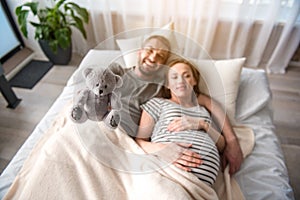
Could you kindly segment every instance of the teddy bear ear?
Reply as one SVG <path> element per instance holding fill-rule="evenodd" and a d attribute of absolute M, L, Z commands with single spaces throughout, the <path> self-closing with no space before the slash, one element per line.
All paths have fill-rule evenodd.
<path fill-rule="evenodd" d="M 92 68 L 86 68 L 85 70 L 84 68 L 83 75 L 85 79 L 93 70 Z"/>
<path fill-rule="evenodd" d="M 103 72 L 104 75 L 109 74 L 107 73 L 114 74 L 109 68 L 106 68 Z"/>
<path fill-rule="evenodd" d="M 115 87 L 117 88 L 121 87 L 123 83 L 122 79 L 119 75 L 115 74 L 108 68 L 106 68 L 104 72 L 104 73 L 108 73 L 112 74 L 115 78 L 116 79 L 116 83 Z"/>
<path fill-rule="evenodd" d="M 116 83 L 116 88 L 120 88 L 122 86 L 123 82 L 122 78 L 118 75 L 115 75 Z"/>

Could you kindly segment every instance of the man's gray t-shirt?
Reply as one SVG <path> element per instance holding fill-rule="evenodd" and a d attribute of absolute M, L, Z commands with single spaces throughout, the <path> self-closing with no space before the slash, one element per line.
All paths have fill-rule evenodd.
<path fill-rule="evenodd" d="M 119 112 L 120 116 L 120 121 L 119 126 L 125 130 L 128 135 L 135 137 L 137 133 L 141 114 L 142 110 L 139 106 L 154 97 L 161 96 L 161 89 L 164 83 L 165 77 L 165 67 L 162 67 L 161 70 L 157 71 L 155 75 L 155 79 L 150 81 L 146 81 L 137 76 L 134 71 L 134 67 L 130 68 L 124 68 L 117 64 L 112 64 L 109 68 L 116 74 L 120 75 L 122 77 L 123 83 L 120 88 L 115 89 L 115 92 L 119 94 L 122 107 Z"/>

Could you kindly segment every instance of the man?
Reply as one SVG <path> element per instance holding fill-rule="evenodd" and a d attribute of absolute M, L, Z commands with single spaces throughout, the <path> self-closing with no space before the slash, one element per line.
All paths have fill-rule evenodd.
<path fill-rule="evenodd" d="M 120 111 L 120 127 L 124 129 L 130 136 L 135 137 L 137 133 L 139 123 L 142 109 L 141 111 L 140 105 L 144 103 L 153 97 L 160 95 L 161 88 L 164 83 L 166 66 L 164 67 L 168 59 L 171 50 L 169 41 L 161 36 L 155 35 L 149 37 L 143 42 L 142 47 L 138 52 L 138 61 L 137 66 L 125 69 L 118 65 L 111 65 L 110 68 L 113 72 L 121 76 L 123 80 L 123 86 L 115 91 L 120 92 L 122 108 Z M 199 95 L 199 104 L 205 106 L 209 111 L 213 113 L 216 120 L 218 121 L 219 125 L 223 125 L 223 119 L 225 119 L 222 131 L 225 137 L 226 145 L 223 155 L 223 165 L 230 164 L 230 174 L 235 173 L 239 169 L 243 159 L 241 150 L 238 141 L 227 116 L 218 104 L 205 95 Z M 190 150 L 185 150 L 181 152 L 181 156 L 175 161 L 177 165 L 176 166 L 180 165 L 182 169 L 188 170 L 188 168 L 201 164 L 201 157 L 196 153 Z M 181 147 L 187 148 L 191 146 L 190 144 L 177 144 Z M 177 125 L 182 126 L 180 120 Z M 158 147 L 153 144 L 153 148 Z M 195 123 L 193 120 L 189 123 Z"/>

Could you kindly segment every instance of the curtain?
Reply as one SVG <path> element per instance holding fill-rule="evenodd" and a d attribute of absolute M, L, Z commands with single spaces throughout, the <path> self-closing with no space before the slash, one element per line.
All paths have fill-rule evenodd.
<path fill-rule="evenodd" d="M 104 46 L 107 49 L 116 49 L 118 48 L 115 42 L 107 39 L 121 33 L 123 38 L 131 37 L 130 31 L 136 29 L 154 27 L 158 28 L 163 26 L 171 21 L 175 23 L 175 32 L 179 35 L 184 35 L 186 39 L 181 39 L 178 43 L 181 48 L 181 53 L 185 55 L 197 58 L 201 58 L 207 54 L 214 59 L 227 59 L 241 57 L 247 57 L 245 66 L 252 67 L 264 67 L 270 73 L 284 73 L 293 54 L 298 46 L 300 39 L 300 23 L 299 18 L 300 4 L 300 0 L 188 0 L 190 1 L 182 0 L 72 0 L 80 5 L 85 7 L 89 10 L 90 16 L 90 23 L 86 26 L 88 39 L 84 40 L 80 33 L 74 30 L 72 38 L 73 44 L 73 51 L 77 52 L 83 55 L 90 49 L 95 47 L 100 43 L 107 41 Z M 197 43 L 208 53 L 203 53 L 193 46 L 192 43 Z M 33 38 L 29 38 L 26 42 L 35 48 L 37 48 Z M 52 0 L 38 0 L 45 4 L 49 4 Z M 11 4 L 19 4 L 21 0 L 13 0 Z"/>

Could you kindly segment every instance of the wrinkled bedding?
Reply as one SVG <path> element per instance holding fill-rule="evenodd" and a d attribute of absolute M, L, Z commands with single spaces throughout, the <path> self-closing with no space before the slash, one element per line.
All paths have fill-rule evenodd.
<path fill-rule="evenodd" d="M 80 199 L 155 199 L 159 196 L 162 199 L 203 199 L 230 199 L 235 199 L 239 200 L 244 199 L 243 195 L 238 185 L 234 179 L 229 176 L 227 168 L 224 173 L 219 173 L 218 179 L 214 186 L 215 190 L 200 180 L 192 174 L 179 169 L 168 163 L 152 155 L 145 154 L 139 146 L 123 130 L 119 129 L 112 130 L 108 128 L 101 122 L 88 121 L 82 124 L 75 124 L 68 118 L 70 107 L 67 107 L 58 117 L 54 123 L 34 148 L 29 157 L 25 162 L 23 167 L 17 176 L 4 199 Z M 246 127 L 236 127 L 235 130 L 240 140 L 244 155 L 251 153 L 254 143 L 254 136 L 252 130 Z M 169 149 L 170 153 L 174 153 L 173 149 Z"/>
<path fill-rule="evenodd" d="M 294 199 L 292 190 L 288 182 L 287 170 L 284 161 L 283 155 L 277 138 L 275 134 L 272 118 L 272 109 L 270 105 L 271 98 L 267 78 L 263 70 L 256 70 L 243 68 L 236 108 L 236 118 L 239 122 L 252 128 L 255 138 L 255 145 L 253 151 L 245 160 L 241 167 L 240 171 L 233 176 L 237 182 L 246 200 L 247 199 Z M 2 174 L 0 178 L 0 198 L 4 197 L 21 168 L 35 145 L 47 131 L 60 112 L 72 98 L 73 94 L 78 88 L 82 86 L 82 82 L 80 76 L 82 68 L 87 65 L 92 65 L 100 62 L 104 65 L 107 65 L 109 61 L 120 56 L 120 51 L 110 51 L 92 50 L 86 55 L 79 68 L 73 75 L 64 89 L 62 93 L 41 121 Z M 95 191 L 95 188 L 90 189 Z"/>

